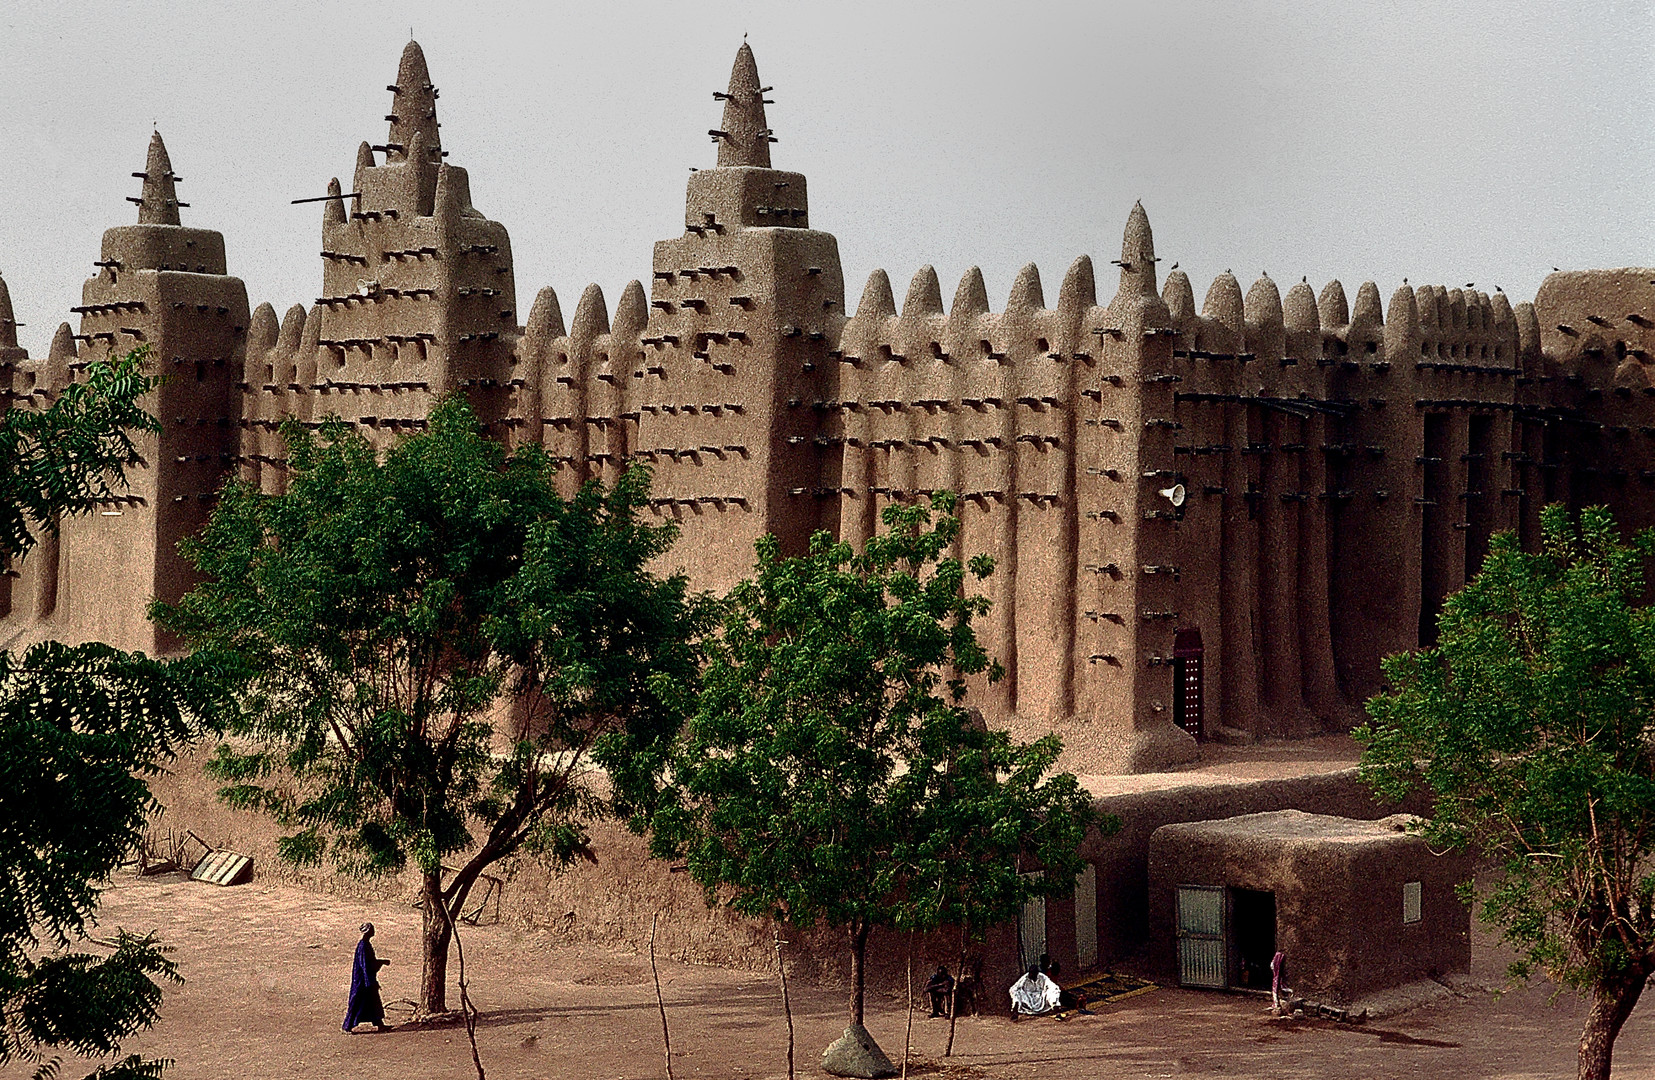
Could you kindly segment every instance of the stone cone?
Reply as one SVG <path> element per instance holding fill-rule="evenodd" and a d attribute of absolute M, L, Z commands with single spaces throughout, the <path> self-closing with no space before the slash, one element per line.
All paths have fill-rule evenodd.
<path fill-rule="evenodd" d="M 865 1027 L 860 1024 L 852 1024 L 844 1030 L 844 1034 L 824 1051 L 821 1068 L 831 1075 L 875 1080 L 898 1075 L 899 1071 L 879 1047 Z"/>

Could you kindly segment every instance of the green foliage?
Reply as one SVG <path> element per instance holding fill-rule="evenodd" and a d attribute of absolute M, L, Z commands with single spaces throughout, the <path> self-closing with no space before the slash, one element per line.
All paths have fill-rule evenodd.
<path fill-rule="evenodd" d="M 111 496 L 125 487 L 125 470 L 137 456 L 131 432 L 158 432 L 158 423 L 137 404 L 160 380 L 142 373 L 147 345 L 111 363 L 98 362 L 88 365 L 84 380 L 68 384 L 48 408 L 0 410 L 0 555 L 20 556 L 33 546 L 38 529 L 54 527 L 59 514 L 77 515 L 91 510 L 97 499 Z"/>
<path fill-rule="evenodd" d="M 884 531 L 869 540 L 862 555 L 818 533 L 804 556 L 783 559 L 773 536 L 758 541 L 757 577 L 736 586 L 704 680 L 703 697 L 673 765 L 674 784 L 651 823 L 656 854 L 684 858 L 712 904 L 722 900 L 744 915 L 847 927 L 852 932 L 853 968 L 860 970 L 857 936 L 871 926 L 929 928 L 957 920 L 977 930 L 1008 917 L 1031 891 L 1056 894 L 1071 886 L 1081 864 L 1074 853 L 1092 817 L 1087 798 L 1070 775 L 1042 779 L 1061 749 L 1055 736 L 1025 747 L 975 724 L 962 705 L 968 676 L 1002 674 L 977 641 L 970 621 L 988 610 L 986 598 L 966 595 L 967 573 L 980 580 L 992 572 L 992 561 L 979 556 L 968 567 L 944 554 L 960 532 L 952 495 L 940 492 L 931 506 L 886 507 Z M 1017 875 L 1020 856 L 1031 856 L 1048 870 L 1040 883 Z"/>
<path fill-rule="evenodd" d="M 1369 702 L 1370 723 L 1355 733 L 1365 744 L 1362 773 L 1377 791 L 1395 798 L 1421 786 L 1435 797 L 1434 817 L 1423 831 L 1433 845 L 1479 851 L 1504 873 L 1482 900 L 1481 915 L 1519 951 L 1514 976 L 1541 970 L 1571 986 L 1596 991 L 1630 977 L 1638 987 L 1655 967 L 1655 645 L 1655 615 L 1644 605 L 1644 564 L 1655 552 L 1655 533 L 1645 532 L 1623 544 L 1607 509 L 1589 508 L 1574 526 L 1561 506 L 1544 510 L 1542 551 L 1525 554 L 1509 533 L 1495 537 L 1480 575 L 1444 605 L 1437 647 L 1391 657 L 1384 664 L 1392 689 Z"/>
<path fill-rule="evenodd" d="M 18 654 L 0 650 L 0 1064 L 34 1063 L 37 1077 L 61 1075 L 60 1050 L 96 1057 L 116 1055 L 124 1039 L 156 1022 L 162 981 L 180 981 L 156 938 L 118 931 L 112 941 L 93 940 L 87 931 L 104 884 L 141 839 L 146 822 L 158 808 L 145 782 L 223 713 L 214 674 L 203 661 L 164 662 L 94 643 L 71 647 L 47 641 Z M 144 349 L 110 364 L 92 363 L 83 381 L 67 386 L 48 409 L 0 412 L 0 555 L 16 557 L 32 549 L 39 529 L 54 529 L 59 516 L 82 513 L 125 486 L 124 471 L 136 458 L 131 432 L 157 430 L 138 402 L 158 381 L 142 374 Z M 109 1078 L 157 1077 L 168 1063 L 130 1056 L 103 1064 L 92 1075 Z"/>
<path fill-rule="evenodd" d="M 381 873 L 412 864 L 431 876 L 448 856 L 469 853 L 443 898 L 455 915 L 477 874 L 490 863 L 528 850 L 560 863 L 586 851 L 586 822 L 618 805 L 628 812 L 647 802 L 670 740 L 693 701 L 699 660 L 693 641 L 704 616 L 682 577 L 659 579 L 646 569 L 673 541 L 674 529 L 642 522 L 649 474 L 633 468 L 611 490 L 593 482 L 567 501 L 555 490 L 555 465 L 535 446 L 511 455 L 481 435 L 470 406 L 457 397 L 438 404 L 428 430 L 379 454 L 340 424 L 324 426 L 319 440 L 289 424 L 290 482 L 285 495 L 265 495 L 244 484 L 230 484 L 204 533 L 182 549 L 206 580 L 173 608 L 158 604 L 153 614 L 196 648 L 235 669 L 243 716 L 211 765 L 232 805 L 265 809 L 292 830 L 279 850 L 299 864 L 327 859 L 354 873 Z M 607 768 L 612 791 L 594 787 L 593 763 Z"/>
<path fill-rule="evenodd" d="M 161 992 L 157 979 L 180 980 L 155 939 L 120 932 L 102 955 L 71 949 L 88 939 L 88 927 L 104 883 L 139 842 L 150 815 L 158 809 L 144 781 L 200 732 L 201 718 L 219 714 L 213 679 L 198 661 L 168 663 L 94 644 L 72 647 L 50 642 L 31 647 L 22 657 L 0 651 L 0 864 L 7 872 L 0 876 L 0 1065 L 12 1060 L 45 1062 L 45 1048 L 61 1048 L 85 1055 L 113 1055 L 124 1038 L 155 1023 Z"/>

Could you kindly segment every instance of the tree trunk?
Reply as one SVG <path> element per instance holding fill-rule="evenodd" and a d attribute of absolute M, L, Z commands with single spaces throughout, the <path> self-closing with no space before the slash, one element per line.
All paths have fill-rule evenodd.
<path fill-rule="evenodd" d="M 422 971 L 419 1007 L 421 1015 L 432 1015 L 446 1012 L 446 980 L 447 956 L 450 939 L 450 928 L 443 912 L 444 899 L 442 893 L 440 870 L 423 873 L 421 891 L 423 915 L 422 954 Z"/>
<path fill-rule="evenodd" d="M 966 926 L 962 922 L 959 933 L 959 949 L 954 973 L 955 981 L 950 995 L 949 1010 L 949 1024 L 947 1038 L 943 1056 L 950 1057 L 953 1049 L 962 985 L 965 975 L 965 966 L 967 951 L 967 935 Z"/>
<path fill-rule="evenodd" d="M 1609 1080 L 1614 1041 L 1639 999 L 1650 973 L 1639 965 L 1630 972 L 1605 979 L 1593 987 L 1592 1003 L 1580 1040 L 1578 1055 L 1578 1080 Z"/>
<path fill-rule="evenodd" d="M 864 1025 L 865 985 L 865 954 L 870 925 L 864 920 L 852 922 L 849 929 L 851 952 L 851 993 L 850 1002 L 851 1022 L 856 1025 Z"/>

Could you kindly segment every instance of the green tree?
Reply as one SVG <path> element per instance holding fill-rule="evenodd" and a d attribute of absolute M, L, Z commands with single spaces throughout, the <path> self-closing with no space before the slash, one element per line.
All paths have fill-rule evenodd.
<path fill-rule="evenodd" d="M 92 509 L 98 500 L 125 489 L 125 470 L 137 460 L 133 432 L 158 432 L 156 421 L 138 403 L 160 380 L 143 374 L 147 345 L 114 362 L 89 364 L 84 380 L 68 384 L 47 409 L 9 409 L 0 414 L 0 555 L 15 560 L 33 547 L 40 529 L 54 529 L 58 515 L 79 515 Z"/>
<path fill-rule="evenodd" d="M 1577 1057 L 1581 1080 L 1608 1078 L 1614 1041 L 1655 967 L 1655 613 L 1643 604 L 1645 563 L 1655 554 L 1655 532 L 1646 531 L 1623 543 L 1607 509 L 1587 508 L 1575 526 L 1562 506 L 1544 510 L 1541 551 L 1524 553 L 1510 534 L 1495 536 L 1479 576 L 1444 605 L 1436 647 L 1387 658 L 1384 669 L 1392 688 L 1369 702 L 1370 723 L 1355 733 L 1365 743 L 1362 772 L 1377 791 L 1395 798 L 1422 787 L 1434 796 L 1435 810 L 1423 833 L 1436 845 L 1480 852 L 1503 874 L 1481 897 L 1480 915 L 1519 951 L 1513 977 L 1539 971 L 1591 997 Z"/>
<path fill-rule="evenodd" d="M 907 889 L 896 907 L 896 926 L 924 932 L 953 926 L 958 935 L 955 976 L 962 974 L 970 942 L 983 940 L 989 930 L 1019 917 L 1023 905 L 1033 897 L 1057 898 L 1070 895 L 1085 863 L 1077 851 L 1092 826 L 1107 837 L 1120 829 L 1120 819 L 1094 811 L 1091 798 L 1071 774 L 1047 775 L 1057 762 L 1062 742 L 1053 734 L 1029 744 L 1016 743 L 1007 734 L 968 723 L 956 728 L 942 725 L 919 773 L 933 773 L 932 790 L 920 793 L 910 841 L 898 849 L 898 857 L 909 864 Z M 944 1056 L 951 1055 L 957 1009 L 951 1009 Z"/>
<path fill-rule="evenodd" d="M 205 580 L 174 607 L 157 605 L 153 614 L 199 651 L 234 669 L 242 716 L 210 765 L 231 805 L 264 809 L 292 831 L 280 841 L 280 855 L 300 865 L 329 861 L 350 873 L 373 874 L 418 869 L 424 912 L 420 1006 L 425 1014 L 446 1012 L 447 959 L 453 924 L 480 874 L 492 864 L 526 853 L 559 865 L 589 852 L 587 824 L 607 812 L 634 813 L 664 763 L 668 743 L 693 705 L 699 662 L 695 641 L 702 606 L 681 576 L 659 579 L 646 568 L 675 538 L 672 526 L 644 523 L 649 474 L 632 468 L 610 490 L 591 482 L 569 500 L 556 492 L 554 463 L 535 445 L 511 455 L 482 435 L 469 404 L 452 397 L 432 411 L 429 430 L 380 453 L 336 422 L 322 427 L 319 440 L 290 422 L 288 492 L 268 496 L 243 483 L 229 485 L 205 531 L 183 548 Z M 444 861 L 459 863 L 445 884 Z"/>
<path fill-rule="evenodd" d="M 705 674 L 702 700 L 673 761 L 673 782 L 651 823 L 653 849 L 661 856 L 683 858 L 711 904 L 721 899 L 748 917 L 776 917 L 802 927 L 820 922 L 845 930 L 851 967 L 850 1022 L 864 1022 L 866 942 L 873 927 L 929 928 L 946 922 L 1007 915 L 1031 892 L 1061 893 L 1081 866 L 1073 854 L 1090 819 L 1088 802 L 1070 775 L 1041 779 L 1060 749 L 1054 737 L 1026 747 L 974 725 L 962 704 L 969 675 L 1001 676 L 975 637 L 971 620 L 987 610 L 986 598 L 965 595 L 966 574 L 981 580 L 992 572 L 992 561 L 979 555 L 967 566 L 943 555 L 960 531 L 952 494 L 939 492 L 930 506 L 886 507 L 884 529 L 860 553 L 820 532 L 802 557 L 782 558 L 774 536 L 758 541 L 756 577 L 731 591 L 724 625 Z M 1019 854 L 1037 857 L 1049 872 L 1041 883 L 1017 875 Z M 983 889 L 981 909 L 967 896 L 973 882 Z M 968 868 L 953 862 L 963 856 L 984 860 Z"/>
<path fill-rule="evenodd" d="M 46 641 L 17 654 L 0 650 L 0 1067 L 18 1061 L 39 1066 L 35 1076 L 57 1076 L 62 1064 L 55 1051 L 114 1058 L 127 1038 L 155 1023 L 164 981 L 180 981 L 156 937 L 120 932 L 99 940 L 89 931 L 104 884 L 141 840 L 146 823 L 158 808 L 145 783 L 222 711 L 211 674 L 200 661 L 164 662 L 93 643 L 73 647 Z M 143 350 L 110 363 L 93 363 L 45 409 L 0 412 L 0 556 L 15 560 L 33 547 L 39 534 L 125 488 L 125 471 L 137 458 L 132 432 L 157 430 L 138 402 L 157 382 L 142 373 Z M 167 1063 L 131 1055 L 104 1064 L 92 1075 L 103 1078 L 157 1077 Z"/>

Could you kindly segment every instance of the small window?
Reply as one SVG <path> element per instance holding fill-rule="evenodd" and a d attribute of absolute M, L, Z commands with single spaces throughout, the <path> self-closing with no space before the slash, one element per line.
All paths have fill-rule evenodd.
<path fill-rule="evenodd" d="M 1418 881 L 1405 882 L 1403 887 L 1402 920 L 1404 924 L 1417 923 L 1421 921 L 1421 909 L 1422 883 Z"/>

